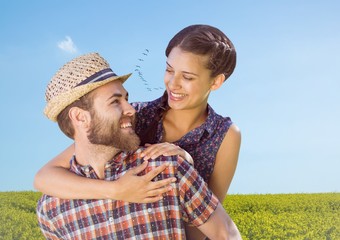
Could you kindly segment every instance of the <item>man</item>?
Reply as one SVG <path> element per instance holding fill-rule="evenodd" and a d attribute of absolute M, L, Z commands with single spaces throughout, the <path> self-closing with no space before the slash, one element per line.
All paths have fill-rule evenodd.
<path fill-rule="evenodd" d="M 211 239 L 226 239 L 235 235 L 239 236 L 237 229 L 229 230 L 230 219 L 221 205 L 192 166 L 179 156 L 166 157 L 162 156 L 154 160 L 150 160 L 143 174 L 150 173 L 165 163 L 168 167 L 157 176 L 156 180 L 176 177 L 177 181 L 173 183 L 172 190 L 165 193 L 162 200 L 151 203 L 131 203 L 118 200 L 69 200 L 43 195 L 38 203 L 37 210 L 39 225 L 45 237 L 49 239 L 185 239 L 184 221 L 191 223 Z M 140 142 L 133 129 L 134 123 L 135 110 L 128 102 L 128 94 L 122 84 L 130 75 L 118 76 L 113 73 L 105 59 L 95 52 L 78 57 L 64 65 L 55 75 L 48 84 L 46 92 L 47 104 L 45 111 L 46 116 L 53 121 L 57 121 L 61 130 L 68 136 L 74 139 L 75 147 L 75 154 L 71 161 L 71 171 L 78 175 L 89 178 L 117 181 L 130 169 L 141 165 L 143 161 L 140 155 L 143 149 L 138 147 Z"/>

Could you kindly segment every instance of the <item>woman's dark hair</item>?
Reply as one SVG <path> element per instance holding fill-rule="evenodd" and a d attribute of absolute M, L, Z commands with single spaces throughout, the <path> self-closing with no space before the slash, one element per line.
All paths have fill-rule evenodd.
<path fill-rule="evenodd" d="M 233 43 L 229 39 L 223 32 L 216 28 L 208 25 L 192 25 L 183 29 L 174 36 L 170 41 L 166 49 L 165 53 L 168 58 L 171 51 L 174 47 L 179 47 L 183 51 L 193 53 L 198 55 L 209 56 L 209 60 L 206 67 L 211 71 L 211 76 L 214 77 L 222 73 L 225 75 L 225 81 L 232 74 L 235 68 L 236 64 L 236 52 Z"/>
<path fill-rule="evenodd" d="M 217 28 L 207 25 L 192 25 L 183 29 L 174 36 L 169 42 L 165 52 L 166 57 L 168 57 L 173 48 L 178 47 L 183 51 L 204 56 L 209 56 L 209 60 L 207 63 L 207 69 L 211 70 L 211 77 L 215 77 L 220 74 L 224 74 L 226 81 L 234 71 L 236 64 L 236 52 L 233 44 L 225 34 Z M 149 143 L 156 143 L 156 137 L 157 127 L 159 122 L 169 108 L 167 101 L 167 93 L 165 92 L 160 102 L 154 119 L 147 129 L 140 133 L 141 142 L 142 144 Z"/>

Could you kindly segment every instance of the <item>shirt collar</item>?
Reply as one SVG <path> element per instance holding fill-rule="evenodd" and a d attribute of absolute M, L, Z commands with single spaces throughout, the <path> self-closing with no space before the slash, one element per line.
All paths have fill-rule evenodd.
<path fill-rule="evenodd" d="M 208 114 L 206 121 L 203 123 L 201 127 L 206 131 L 207 131 L 208 135 L 209 136 L 214 133 L 214 128 L 215 130 L 217 122 L 216 119 L 216 114 L 212 107 L 208 104 L 207 106 L 207 110 Z"/>
<path fill-rule="evenodd" d="M 85 171 L 85 167 L 87 166 L 83 166 L 78 163 L 74 154 L 70 160 L 70 170 L 78 175 L 82 176 L 86 176 Z"/>
<path fill-rule="evenodd" d="M 112 160 L 108 161 L 106 164 L 106 168 L 115 168 L 120 167 L 123 163 L 125 161 L 131 161 L 136 160 L 133 158 L 129 156 L 139 156 L 144 148 L 140 147 L 135 151 L 134 152 L 130 151 L 122 151 L 114 156 Z M 86 177 L 93 169 L 90 165 L 86 165 L 84 166 L 79 164 L 76 159 L 75 155 L 73 155 L 70 161 L 70 170 L 78 175 Z"/>

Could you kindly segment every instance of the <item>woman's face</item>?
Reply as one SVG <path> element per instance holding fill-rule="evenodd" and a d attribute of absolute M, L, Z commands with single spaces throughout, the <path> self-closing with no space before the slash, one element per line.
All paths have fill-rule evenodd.
<path fill-rule="evenodd" d="M 179 47 L 174 47 L 170 53 L 167 59 L 166 65 L 167 63 L 164 81 L 168 95 L 168 103 L 171 108 L 179 110 L 200 108 L 198 107 L 206 106 L 211 87 L 213 83 L 213 79 L 210 75 L 211 71 L 206 68 L 205 65 L 208 60 L 208 56 L 202 56 L 187 52 L 182 51 Z"/>

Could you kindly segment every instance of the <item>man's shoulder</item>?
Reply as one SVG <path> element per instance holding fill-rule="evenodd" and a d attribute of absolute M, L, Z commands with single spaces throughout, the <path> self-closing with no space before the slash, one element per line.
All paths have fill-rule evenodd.
<path fill-rule="evenodd" d="M 185 159 L 180 156 L 176 155 L 170 156 L 163 156 L 163 155 L 153 159 L 147 161 L 149 161 L 148 166 L 151 170 L 155 168 L 164 164 L 168 164 L 167 168 L 159 175 L 163 175 L 163 177 L 178 176 L 176 177 L 182 178 L 187 173 L 191 173 L 196 172 L 192 165 L 189 164 Z M 192 181 L 195 178 L 191 178 Z"/>
<path fill-rule="evenodd" d="M 147 161 L 151 164 L 152 163 L 167 163 L 165 162 L 176 164 L 183 164 L 184 162 L 188 163 L 179 155 L 167 156 L 162 155 L 154 159 L 150 159 Z M 128 152 L 121 152 L 119 157 L 123 158 L 129 162 L 131 162 L 135 161 L 139 159 L 143 159 L 143 157 L 141 155 L 144 149 L 145 151 L 146 147 L 140 146 L 137 150 Z"/>
<path fill-rule="evenodd" d="M 169 167 L 178 167 L 180 165 L 185 164 L 186 161 L 180 156 L 178 155 L 166 156 L 162 155 L 154 159 L 149 160 L 149 163 L 152 164 L 154 164 L 153 163 L 157 165 L 165 163 L 168 163 L 169 165 Z"/>
<path fill-rule="evenodd" d="M 141 154 L 146 147 L 139 147 L 136 151 L 130 152 L 120 153 L 123 155 L 119 156 L 124 159 L 124 162 L 122 170 L 123 171 L 136 167 L 140 165 L 145 161 L 148 161 L 148 164 L 145 170 L 138 175 L 143 175 L 164 164 L 168 165 L 166 169 L 160 174 L 159 178 L 167 177 L 172 176 L 179 175 L 183 175 L 187 172 L 194 172 L 196 171 L 191 164 L 179 155 L 167 156 L 162 155 L 154 159 L 144 160 Z"/>

